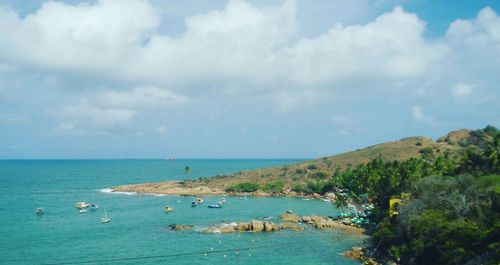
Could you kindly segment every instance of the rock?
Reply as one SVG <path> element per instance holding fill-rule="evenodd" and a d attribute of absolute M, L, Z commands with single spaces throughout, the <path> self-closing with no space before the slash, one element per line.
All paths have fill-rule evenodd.
<path fill-rule="evenodd" d="M 241 231 L 249 231 L 251 228 L 251 224 L 249 223 L 238 223 L 236 227 L 235 228 L 236 230 Z"/>
<path fill-rule="evenodd" d="M 370 258 L 365 259 L 363 263 L 363 265 L 378 265 L 381 263 L 378 263 L 375 259 L 370 257 Z"/>
<path fill-rule="evenodd" d="M 291 213 L 293 214 L 288 213 L 284 213 L 286 214 L 281 215 L 282 220 L 285 222 L 299 222 L 300 218 L 298 215 Z"/>
<path fill-rule="evenodd" d="M 362 248 L 358 247 L 353 247 L 352 250 L 349 250 L 343 253 L 344 256 L 351 259 L 360 260 L 363 258 L 363 252 Z"/>
<path fill-rule="evenodd" d="M 281 230 L 281 229 L 280 225 L 276 225 L 271 222 L 264 222 L 264 231 L 269 232 L 273 231 L 277 231 Z"/>
<path fill-rule="evenodd" d="M 312 197 L 317 199 L 321 198 L 321 195 L 317 193 L 313 193 L 312 196 Z"/>
<path fill-rule="evenodd" d="M 252 220 L 251 223 L 251 230 L 256 232 L 260 232 L 264 230 L 264 225 L 263 221 L 256 220 Z"/>
<path fill-rule="evenodd" d="M 236 231 L 235 228 L 234 228 L 230 226 L 224 226 L 222 227 L 218 227 L 218 229 L 220 232 L 221 233 L 232 233 Z"/>
<path fill-rule="evenodd" d="M 317 216 L 304 216 L 300 218 L 301 222 L 309 224 L 315 227 L 316 228 L 329 228 L 337 226 L 337 224 L 333 219 L 325 217 Z"/>
<path fill-rule="evenodd" d="M 189 230 L 193 228 L 193 225 L 186 225 L 176 224 L 172 224 L 168 226 L 169 229 L 174 230 Z"/>

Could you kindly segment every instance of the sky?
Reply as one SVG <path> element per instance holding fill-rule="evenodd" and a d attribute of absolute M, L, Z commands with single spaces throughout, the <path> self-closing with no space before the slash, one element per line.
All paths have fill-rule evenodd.
<path fill-rule="evenodd" d="M 452 130 L 484 128 L 487 124 L 500 127 L 500 2 L 483 0 L 411 0 L 210 0 L 163 0 L 29 1 L 0 0 L 0 159 L 121 158 L 317 158 L 416 135 L 436 139 Z"/>

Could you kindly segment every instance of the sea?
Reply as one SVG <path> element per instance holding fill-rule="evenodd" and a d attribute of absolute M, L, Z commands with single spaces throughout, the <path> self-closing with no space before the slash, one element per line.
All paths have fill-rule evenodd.
<path fill-rule="evenodd" d="M 233 173 L 238 171 L 283 165 L 298 162 L 298 160 L 268 159 L 233 160 L 229 159 L 209 160 L 198 159 L 158 160 L 127 159 L 123 160 L 0 160 L 0 264 L 288 264 L 359 264 L 359 262 L 344 258 L 340 253 L 362 243 L 364 237 L 335 230 L 319 230 L 308 227 L 303 231 L 282 231 L 267 233 L 208 234 L 200 232 L 207 226 L 263 218 L 280 223 L 279 215 L 290 209 L 299 215 L 317 214 L 327 216 L 337 215 L 338 211 L 332 204 L 321 200 L 279 197 L 255 198 L 227 197 L 225 207 L 211 210 L 207 205 L 219 201 L 220 197 L 204 197 L 205 203 L 191 208 L 191 202 L 196 198 L 188 196 L 158 196 L 127 193 L 111 193 L 110 188 L 125 184 L 190 179 Z M 79 201 L 93 202 L 99 205 L 98 210 L 79 213 L 74 204 Z M 194 225 L 194 230 L 182 231 L 173 231 L 167 228 L 171 224 L 183 224 Z M 111 219 L 111 223 L 103 224 L 99 223 L 105 209 Z M 37 207 L 45 207 L 44 215 L 34 214 Z M 162 210 L 167 205 L 174 207 L 174 211 L 167 214 Z M 184 169 L 188 165 L 192 173 L 185 175 Z"/>

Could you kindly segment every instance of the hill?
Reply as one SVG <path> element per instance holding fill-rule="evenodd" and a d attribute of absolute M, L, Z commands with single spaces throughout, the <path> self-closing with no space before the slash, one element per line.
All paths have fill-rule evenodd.
<path fill-rule="evenodd" d="M 205 195 L 215 194 L 251 192 L 255 195 L 268 195 L 274 193 L 285 193 L 289 195 L 294 186 L 301 185 L 311 182 L 320 182 L 329 178 L 334 174 L 370 161 L 376 158 L 380 158 L 385 161 L 403 161 L 412 158 L 421 158 L 431 162 L 441 156 L 458 157 L 467 149 L 481 149 L 493 139 L 488 133 L 488 126 L 484 129 L 476 130 L 463 129 L 451 132 L 435 141 L 421 136 L 404 138 L 398 141 L 383 143 L 354 151 L 285 166 L 237 172 L 231 175 L 216 176 L 209 178 L 201 178 L 197 180 L 187 180 L 176 182 L 152 183 L 122 186 L 114 188 L 115 191 L 121 191 L 147 193 Z"/>

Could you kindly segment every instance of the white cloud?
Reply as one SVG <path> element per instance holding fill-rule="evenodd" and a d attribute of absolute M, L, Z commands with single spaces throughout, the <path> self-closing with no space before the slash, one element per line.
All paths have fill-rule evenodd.
<path fill-rule="evenodd" d="M 133 80 L 157 85 L 174 84 L 181 87 L 201 83 L 217 83 L 246 82 L 250 87 L 282 81 L 297 85 L 312 85 L 329 84 L 348 79 L 402 79 L 421 75 L 447 52 L 442 45 L 428 44 L 422 37 L 426 24 L 415 15 L 408 13 L 399 7 L 368 24 L 350 26 L 336 25 L 323 35 L 313 39 L 301 39 L 297 36 L 296 3 L 290 0 L 279 6 L 258 8 L 242 0 L 230 0 L 223 10 L 216 10 L 200 15 L 186 18 L 186 31 L 180 36 L 175 38 L 157 33 L 161 18 L 148 2 L 135 0 L 101 0 L 95 5 L 82 4 L 74 6 L 56 2 L 47 2 L 37 12 L 22 18 L 12 11 L 0 9 L 0 30 L 4 33 L 0 37 L 0 57 L 17 63 L 32 64 L 48 69 L 60 71 L 76 71 L 79 75 L 86 72 L 120 80 Z"/>
<path fill-rule="evenodd" d="M 187 97 L 180 95 L 168 90 L 150 86 L 144 87 L 137 87 L 129 91 L 110 90 L 96 95 L 96 100 L 105 106 L 110 107 L 144 109 L 170 107 L 186 103 L 188 101 Z"/>
<path fill-rule="evenodd" d="M 64 120 L 55 128 L 55 132 L 61 134 L 87 135 L 88 134 L 121 134 L 129 129 L 127 126 L 136 114 L 136 111 L 125 109 L 101 108 L 84 101 L 74 105 L 65 105 L 62 110 L 55 112 L 51 112 L 51 114 Z"/>
<path fill-rule="evenodd" d="M 165 126 L 163 125 L 159 127 L 155 130 L 156 133 L 161 134 L 166 134 L 168 132 L 168 128 Z"/>
<path fill-rule="evenodd" d="M 469 84 L 463 83 L 456 83 L 451 89 L 452 94 L 455 98 L 459 99 L 464 98 L 470 96 L 473 91 L 473 86 Z"/>
<path fill-rule="evenodd" d="M 438 124 L 437 120 L 433 117 L 426 115 L 419 106 L 414 106 L 412 109 L 411 113 L 414 120 L 425 124 L 433 126 Z"/>
<path fill-rule="evenodd" d="M 307 84 L 328 83 L 359 78 L 368 79 L 396 79 L 409 78 L 423 74 L 447 53 L 446 47 L 442 45 L 432 45 L 426 42 L 422 36 L 425 29 L 425 22 L 419 20 L 417 16 L 406 12 L 398 6 L 392 12 L 381 15 L 373 22 L 363 25 L 346 26 L 338 25 L 332 28 L 325 34 L 315 39 L 303 39 L 292 47 L 284 50 L 281 54 L 283 58 L 284 66 L 288 68 L 286 74 L 296 81 Z"/>

